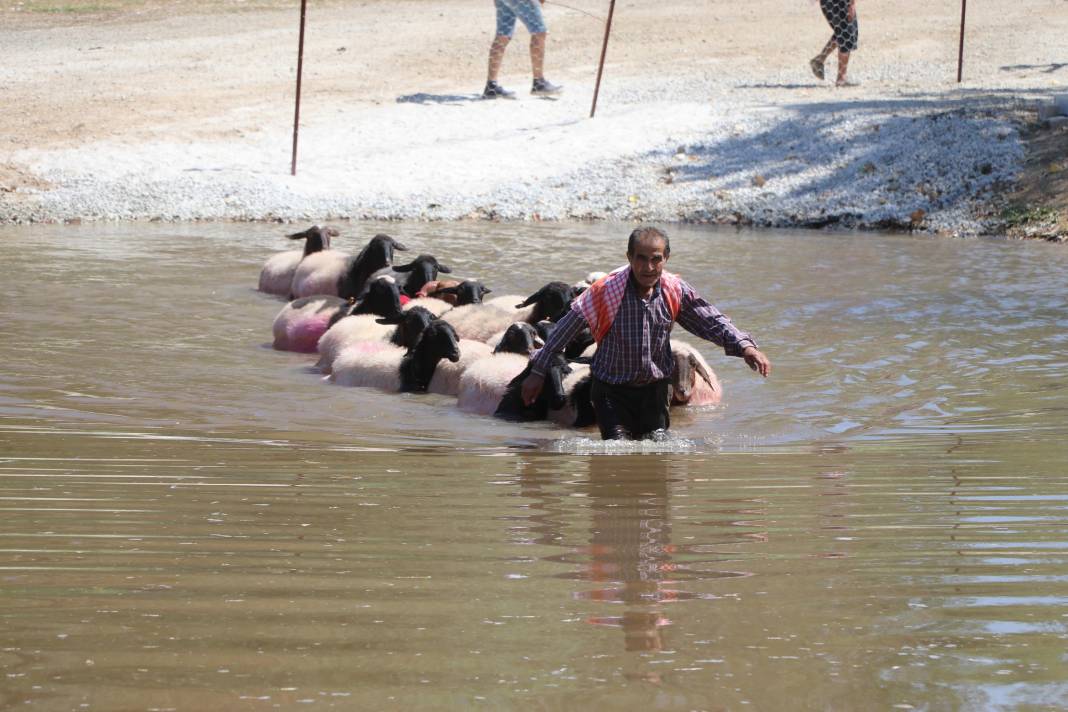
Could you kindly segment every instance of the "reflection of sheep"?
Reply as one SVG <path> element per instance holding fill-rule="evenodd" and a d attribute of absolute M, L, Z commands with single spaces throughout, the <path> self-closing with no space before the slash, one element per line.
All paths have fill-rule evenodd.
<path fill-rule="evenodd" d="M 298 299 L 287 304 L 276 317 L 272 327 L 274 338 L 273 346 L 277 349 L 313 353 L 321 336 L 339 319 L 354 314 L 375 314 L 381 316 L 392 316 L 401 314 L 398 288 L 394 282 L 385 278 L 374 282 L 371 289 L 363 299 L 353 302 L 338 297 L 323 295 Z"/>
<path fill-rule="evenodd" d="M 441 360 L 457 361 L 460 357 L 457 337 L 454 329 L 445 322 L 435 321 L 424 330 L 415 346 L 402 355 L 399 349 L 377 341 L 379 349 L 369 352 L 368 342 L 359 342 L 343 349 L 334 362 L 331 379 L 340 385 L 372 387 L 391 392 L 425 392 Z"/>
<path fill-rule="evenodd" d="M 294 274 L 302 260 L 308 256 L 329 249 L 330 238 L 339 234 L 335 228 L 323 228 L 317 225 L 302 232 L 295 233 L 287 236 L 290 240 L 305 239 L 304 250 L 289 250 L 277 253 L 268 259 L 261 270 L 258 286 L 259 291 L 284 297 L 289 295 Z"/>
<path fill-rule="evenodd" d="M 384 275 L 391 276 L 401 284 L 401 292 L 410 297 L 415 297 L 420 290 L 428 283 L 436 279 L 438 272 L 450 273 L 451 269 L 437 260 L 433 255 L 421 254 L 409 263 L 401 265 L 385 266 L 377 270 L 368 280 Z"/>
<path fill-rule="evenodd" d="M 354 257 L 330 250 L 313 254 L 301 261 L 294 274 L 291 292 L 296 298 L 322 294 L 339 296 L 343 298 L 359 297 L 370 276 L 379 269 L 392 264 L 394 250 L 408 250 L 405 246 L 386 234 L 379 234 L 370 240 L 360 253 Z"/>
<path fill-rule="evenodd" d="M 672 405 L 687 405 L 694 406 L 718 404 L 722 397 L 722 388 L 718 379 L 698 350 L 693 346 L 685 342 L 672 340 L 671 345 L 672 352 L 675 357 L 675 369 L 672 377 L 671 398 Z"/>
<path fill-rule="evenodd" d="M 340 351 L 350 344 L 360 341 L 388 341 L 392 344 L 406 349 L 414 346 L 419 336 L 435 317 L 423 308 L 416 308 L 391 317 L 378 317 L 374 315 L 356 315 L 343 318 L 339 320 L 325 332 L 318 342 L 319 360 L 316 367 L 324 373 L 329 373 Z"/>

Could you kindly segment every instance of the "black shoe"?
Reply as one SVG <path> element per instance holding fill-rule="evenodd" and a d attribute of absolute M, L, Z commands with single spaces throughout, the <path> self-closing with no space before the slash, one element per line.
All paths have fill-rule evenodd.
<path fill-rule="evenodd" d="M 560 94 L 564 90 L 562 86 L 553 84 L 544 78 L 533 79 L 531 94 L 545 96 Z"/>
<path fill-rule="evenodd" d="M 488 81 L 482 94 L 482 99 L 495 99 L 499 98 L 510 99 L 515 99 L 516 95 L 514 91 L 507 90 L 501 86 L 495 81 Z"/>

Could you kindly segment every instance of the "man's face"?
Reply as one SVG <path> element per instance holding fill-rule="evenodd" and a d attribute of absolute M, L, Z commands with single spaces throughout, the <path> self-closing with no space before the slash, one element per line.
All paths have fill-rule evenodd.
<path fill-rule="evenodd" d="M 660 278 L 665 264 L 668 258 L 665 254 L 665 242 L 662 238 L 654 237 L 636 241 L 634 252 L 627 255 L 634 276 L 639 285 L 647 289 L 652 288 Z"/>

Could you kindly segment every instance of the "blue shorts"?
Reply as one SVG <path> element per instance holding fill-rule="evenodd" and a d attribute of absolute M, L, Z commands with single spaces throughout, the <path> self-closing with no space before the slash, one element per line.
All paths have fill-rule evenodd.
<path fill-rule="evenodd" d="M 547 29 L 542 12 L 540 2 L 536 0 L 494 0 L 496 9 L 496 35 L 511 37 L 514 32 L 517 17 L 521 20 L 530 34 L 546 33 Z"/>

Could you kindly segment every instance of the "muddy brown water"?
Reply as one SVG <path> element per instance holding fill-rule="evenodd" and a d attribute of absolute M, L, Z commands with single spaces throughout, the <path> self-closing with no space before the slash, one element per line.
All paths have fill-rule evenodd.
<path fill-rule="evenodd" d="M 544 423 L 522 426 L 461 414 L 447 397 L 391 395 L 324 384 L 309 367 L 315 358 L 269 349 L 271 321 L 283 303 L 253 290 L 262 261 L 287 245 L 279 225 L 0 226 L 0 707 L 52 710 L 361 709 L 1030 709 L 1068 706 L 1068 296 L 1068 251 L 1051 245 L 891 236 L 673 228 L 671 266 L 756 337 L 775 365 L 766 383 L 708 343 L 704 352 L 724 383 L 725 403 L 714 409 L 674 413 L 674 440 L 652 448 L 614 448 Z M 571 280 L 621 263 L 627 228 L 609 225 L 397 224 L 344 224 L 337 246 L 351 250 L 381 229 L 503 293 L 530 293 L 548 279 Z"/>

